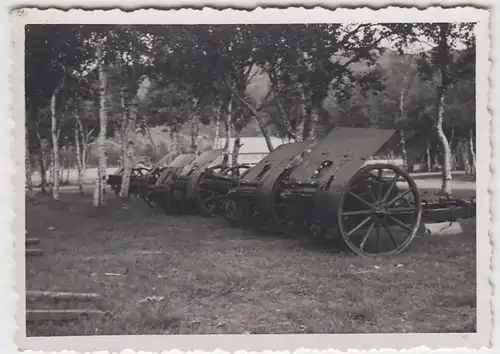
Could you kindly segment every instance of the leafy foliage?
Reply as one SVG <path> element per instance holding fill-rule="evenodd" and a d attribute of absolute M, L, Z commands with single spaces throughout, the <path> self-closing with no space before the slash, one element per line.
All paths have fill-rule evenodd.
<path fill-rule="evenodd" d="M 138 121 L 140 131 L 152 126 L 165 126 L 180 130 L 194 119 L 205 125 L 213 125 L 218 112 L 223 116 L 230 116 L 233 130 L 244 131 L 257 115 L 264 123 L 264 131 L 281 137 L 302 134 L 304 138 L 322 134 L 335 126 L 373 126 L 417 132 L 432 119 L 435 84 L 442 79 L 434 70 L 445 60 L 450 60 L 444 83 L 449 86 L 445 110 L 445 130 L 447 134 L 465 135 L 474 124 L 474 48 L 473 24 L 453 24 L 449 26 L 448 47 L 455 48 L 458 44 L 465 48 L 444 55 L 435 49 L 418 54 L 403 53 L 408 46 L 426 38 L 434 49 L 437 43 L 432 41 L 439 29 L 439 24 L 348 24 L 204 25 L 145 26 L 141 25 L 31 25 L 26 28 L 26 97 L 28 117 L 27 122 L 31 148 L 36 150 L 39 137 L 48 137 L 46 110 L 55 87 L 63 75 L 70 70 L 71 76 L 58 101 L 63 117 L 61 124 L 61 145 L 71 144 L 72 116 L 77 110 L 89 128 L 97 133 L 97 73 L 95 69 L 95 51 L 97 38 L 105 42 L 105 61 L 108 75 L 107 100 L 109 117 L 108 136 L 117 136 L 123 116 L 122 97 L 130 104 L 136 94 L 139 82 L 146 77 L 152 82 L 149 95 L 139 104 Z M 388 44 L 395 50 L 383 48 Z"/>

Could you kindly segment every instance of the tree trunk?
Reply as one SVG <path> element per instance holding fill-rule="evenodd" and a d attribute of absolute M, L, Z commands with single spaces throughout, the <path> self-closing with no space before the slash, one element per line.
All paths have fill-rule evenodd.
<path fill-rule="evenodd" d="M 79 123 L 75 124 L 74 136 L 75 142 L 76 157 L 77 167 L 77 182 L 80 194 L 83 195 L 83 173 L 82 154 L 81 150 L 80 141 L 81 132 L 79 124 L 77 124 Z"/>
<path fill-rule="evenodd" d="M 215 149 L 218 145 L 218 142 L 220 138 L 220 119 L 221 107 L 219 106 L 216 111 L 215 126 L 215 134 L 213 144 L 213 145 Z"/>
<path fill-rule="evenodd" d="M 60 156 L 60 160 L 59 177 L 59 184 L 62 184 L 64 179 L 64 171 L 66 167 L 67 161 L 67 159 L 63 157 Z"/>
<path fill-rule="evenodd" d="M 307 121 L 307 126 L 303 134 L 304 136 L 303 140 L 315 140 L 317 137 L 317 127 L 319 120 L 319 107 L 311 107 L 311 108 Z"/>
<path fill-rule="evenodd" d="M 125 93 L 123 89 L 120 92 L 120 100 L 122 112 L 122 117 L 120 129 L 120 160 L 121 168 L 124 168 L 127 142 L 127 127 L 129 116 L 127 111 L 127 107 L 125 101 Z"/>
<path fill-rule="evenodd" d="M 89 142 L 90 136 L 93 131 L 93 129 L 89 132 L 86 134 L 84 134 L 83 130 L 81 125 L 81 141 L 82 147 L 81 145 L 82 155 L 82 172 L 83 176 L 85 176 L 87 164 L 88 162 L 88 157 L 87 153 L 89 148 Z"/>
<path fill-rule="evenodd" d="M 443 130 L 444 110 L 444 103 L 445 97 L 446 87 L 441 84 L 437 91 L 436 104 L 436 110 L 437 114 L 436 121 L 436 130 L 442 149 L 442 183 L 441 192 L 446 196 L 451 196 L 452 188 L 451 183 L 452 179 L 451 170 L 451 151 L 449 143 L 445 134 Z"/>
<path fill-rule="evenodd" d="M 70 183 L 70 170 L 72 166 L 71 161 L 67 160 L 66 173 L 65 179 L 65 183 L 68 184 Z"/>
<path fill-rule="evenodd" d="M 63 146 L 60 150 L 60 158 L 59 156 L 60 162 L 60 168 L 59 181 L 60 185 L 64 183 L 64 173 L 68 167 L 68 156 L 67 152 L 68 148 L 67 146 Z"/>
<path fill-rule="evenodd" d="M 169 129 L 170 131 L 170 137 L 169 148 L 172 160 L 176 158 L 180 153 L 181 152 L 180 141 L 179 129 L 178 125 L 174 123 Z"/>
<path fill-rule="evenodd" d="M 406 141 L 405 137 L 404 132 L 401 128 L 399 131 L 400 139 L 400 145 L 402 156 L 403 167 L 408 169 L 410 172 L 413 171 L 413 166 L 409 166 L 408 159 L 408 155 L 406 147 Z"/>
<path fill-rule="evenodd" d="M 193 153 L 196 153 L 197 149 L 197 143 L 199 132 L 199 120 L 197 116 L 195 116 L 191 119 L 190 126 L 190 131 L 191 149 Z"/>
<path fill-rule="evenodd" d="M 45 161 L 46 159 L 45 152 L 41 147 L 40 150 L 38 154 L 38 159 L 40 174 L 40 183 L 41 193 L 46 193 L 47 191 L 46 189 L 47 185 L 46 166 Z"/>
<path fill-rule="evenodd" d="M 295 126 L 295 131 L 296 141 L 303 141 L 306 134 L 308 122 L 306 121 L 309 119 L 308 114 L 306 95 L 303 86 L 299 84 L 300 100 L 300 113 L 298 116 Z"/>
<path fill-rule="evenodd" d="M 460 139 L 458 143 L 457 149 L 458 151 L 462 161 L 463 167 L 467 176 L 471 176 L 473 174 L 472 170 L 471 161 L 470 150 L 466 140 L 465 141 L 461 139 Z"/>
<path fill-rule="evenodd" d="M 25 139 L 25 167 L 26 189 L 26 195 L 29 199 L 33 197 L 33 191 L 32 172 L 31 161 L 29 147 L 29 141 L 28 130 L 26 126 Z"/>
<path fill-rule="evenodd" d="M 55 182 L 54 179 L 55 181 L 54 175 L 55 177 L 54 158 L 54 154 L 53 149 L 51 149 L 49 165 L 49 177 L 48 182 L 50 186 L 51 184 L 50 191 L 52 194 L 53 192 L 53 187 Z"/>
<path fill-rule="evenodd" d="M 59 151 L 58 133 L 57 118 L 58 113 L 57 108 L 57 97 L 61 89 L 64 84 L 64 79 L 66 75 L 65 74 L 56 87 L 52 95 L 51 100 L 50 106 L 51 114 L 51 126 L 52 148 L 52 163 L 51 170 L 53 179 L 52 194 L 54 200 L 59 200 L 59 172 L 60 168 Z"/>
<path fill-rule="evenodd" d="M 432 167 L 431 169 L 432 164 L 431 159 L 431 142 L 429 141 L 427 146 L 426 153 L 426 163 L 427 171 L 430 172 L 431 172 Z"/>
<path fill-rule="evenodd" d="M 239 151 L 241 147 L 241 142 L 240 137 L 241 131 L 236 129 L 235 132 L 235 138 L 231 157 L 232 157 L 231 161 L 231 165 L 234 166 L 238 164 Z"/>
<path fill-rule="evenodd" d="M 152 147 L 153 161 L 157 162 L 159 158 L 158 159 L 158 154 L 156 145 L 151 134 L 150 128 L 148 127 L 146 127 L 147 132 L 148 136 L 148 138 Z"/>
<path fill-rule="evenodd" d="M 469 139 L 469 144 L 468 144 L 471 160 L 471 164 L 472 174 L 475 179 L 476 175 L 476 156 L 475 149 L 474 136 L 474 132 L 472 128 L 470 131 Z"/>
<path fill-rule="evenodd" d="M 123 163 L 123 169 L 122 182 L 120 190 L 120 197 L 124 198 L 128 197 L 129 190 L 130 184 L 130 178 L 134 163 L 135 145 L 135 129 L 137 117 L 138 103 L 135 97 L 129 109 L 128 114 L 128 121 L 126 125 L 126 129 L 124 138 L 126 142 L 126 146 L 124 158 Z"/>
<path fill-rule="evenodd" d="M 237 90 L 230 86 L 228 86 L 234 96 L 247 108 L 248 108 L 256 120 L 262 133 L 269 151 L 273 151 L 274 149 L 271 138 L 270 137 L 268 132 L 267 132 L 265 124 L 260 115 L 258 111 L 241 96 L 237 91 Z"/>
<path fill-rule="evenodd" d="M 396 123 L 401 126 L 402 122 L 406 121 L 405 101 L 407 90 L 408 89 L 404 83 L 408 81 L 408 87 L 409 83 L 407 75 L 406 74 L 403 80 L 403 85 L 401 88 L 399 100 L 399 109 L 400 113 L 399 122 L 397 120 Z M 411 168 L 408 165 L 408 158 L 406 146 L 406 141 L 403 128 L 399 129 L 400 142 L 400 146 L 402 155 L 403 165 L 404 168 Z"/>
<path fill-rule="evenodd" d="M 230 155 L 230 142 L 231 138 L 232 118 L 232 97 L 229 101 L 227 108 L 225 124 L 225 130 L 226 140 L 224 146 L 224 150 L 228 153 L 226 154 Z"/>
<path fill-rule="evenodd" d="M 93 205 L 96 207 L 101 207 L 104 203 L 104 199 L 105 185 L 107 170 L 106 144 L 107 122 L 106 92 L 107 86 L 107 79 L 104 65 L 103 54 L 103 48 L 102 50 L 103 42 L 99 43 L 96 51 L 96 55 L 98 63 L 99 89 L 99 126 L 100 128 L 98 140 L 98 153 L 99 161 L 98 172 L 95 185 L 93 200 Z"/>
<path fill-rule="evenodd" d="M 450 83 L 450 79 L 448 75 L 449 55 L 450 53 L 448 39 L 450 24 L 446 23 L 439 23 L 439 43 L 437 48 L 438 60 L 438 65 L 440 77 L 440 82 L 438 85 L 436 93 L 436 119 L 435 124 L 438 137 L 441 144 L 442 156 L 442 186 L 441 191 L 444 196 L 451 196 L 452 189 L 451 180 L 452 182 L 451 169 L 451 148 L 443 129 L 445 94 Z"/>

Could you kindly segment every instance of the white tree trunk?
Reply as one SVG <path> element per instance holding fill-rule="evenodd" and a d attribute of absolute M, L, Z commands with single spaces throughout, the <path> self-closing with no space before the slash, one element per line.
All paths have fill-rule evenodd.
<path fill-rule="evenodd" d="M 107 79 L 104 65 L 103 54 L 103 50 L 102 48 L 103 44 L 101 41 L 97 48 L 96 54 L 98 62 L 99 86 L 99 122 L 100 128 L 98 140 L 98 151 L 99 161 L 98 172 L 95 185 L 93 201 L 93 205 L 97 207 L 102 206 L 104 202 L 105 183 L 106 179 L 107 169 L 106 144 L 107 122 L 107 112 L 106 99 Z"/>
<path fill-rule="evenodd" d="M 93 133 L 94 129 L 93 129 L 85 134 L 84 133 L 82 125 L 81 128 L 81 143 L 82 159 L 81 157 L 82 163 L 82 173 L 84 177 L 85 175 L 88 161 L 88 157 L 87 153 L 89 148 L 91 134 Z"/>
<path fill-rule="evenodd" d="M 476 156 L 475 149 L 474 136 L 474 132 L 471 128 L 470 133 L 468 141 L 469 139 L 469 148 L 471 159 L 472 166 L 471 167 L 473 176 L 476 177 Z"/>
<path fill-rule="evenodd" d="M 45 159 L 44 153 L 43 151 L 39 151 L 38 155 L 37 153 L 38 166 L 40 177 L 40 185 L 41 193 L 44 194 L 46 193 L 47 181 Z"/>
<path fill-rule="evenodd" d="M 52 149 L 51 149 L 50 153 L 49 168 L 49 175 L 48 182 L 50 186 L 50 193 L 52 193 L 54 182 L 55 171 L 54 166 L 54 153 Z"/>
<path fill-rule="evenodd" d="M 216 147 L 220 138 L 220 115 L 221 107 L 219 106 L 216 111 L 215 126 L 215 133 L 213 145 Z"/>
<path fill-rule="evenodd" d="M 445 88 L 443 87 L 438 88 L 436 104 L 437 104 L 436 110 L 437 114 L 436 129 L 441 145 L 442 149 L 442 182 L 441 193 L 447 196 L 451 196 L 452 188 L 451 181 L 452 183 L 451 166 L 451 150 L 450 145 L 446 136 L 443 130 L 444 110 Z"/>
<path fill-rule="evenodd" d="M 135 134 L 135 130 L 137 114 L 137 102 L 134 101 L 129 108 L 128 113 L 128 121 L 126 125 L 125 135 L 124 137 L 126 145 L 125 149 L 125 153 L 123 161 L 123 171 L 122 182 L 120 190 L 120 197 L 126 198 L 129 194 L 130 180 L 131 173 L 134 166 L 134 157 Z"/>
<path fill-rule="evenodd" d="M 306 129 L 307 123 L 306 125 L 306 120 L 308 119 L 307 115 L 306 102 L 306 96 L 303 88 L 301 84 L 299 84 L 298 89 L 299 87 L 300 95 L 300 113 L 298 116 L 295 126 L 295 132 L 296 141 L 303 141 Z"/>
<path fill-rule="evenodd" d="M 74 136 L 75 142 L 76 160 L 77 164 L 77 182 L 80 194 L 83 194 L 83 171 L 82 156 L 80 140 L 81 133 L 80 126 L 77 122 L 77 124 L 75 124 Z"/>
<path fill-rule="evenodd" d="M 125 94 L 124 90 L 120 90 L 120 100 L 122 112 L 122 118 L 120 130 L 120 160 L 121 168 L 124 168 L 125 161 L 125 157 L 127 146 L 127 139 L 128 141 L 127 132 L 127 126 L 129 118 L 127 107 L 125 101 Z"/>
<path fill-rule="evenodd" d="M 431 158 L 431 151 L 430 146 L 431 144 L 429 140 L 426 151 L 426 159 L 427 171 L 430 172 L 431 172 L 432 165 Z"/>
<path fill-rule="evenodd" d="M 258 111 L 241 96 L 236 89 L 228 84 L 228 87 L 231 91 L 233 97 L 234 96 L 247 108 L 248 108 L 256 120 L 262 133 L 264 138 L 265 138 L 266 144 L 270 152 L 274 149 L 269 135 L 266 129 L 266 127 L 263 120 Z"/>
<path fill-rule="evenodd" d="M 50 108 L 51 112 L 51 126 L 52 148 L 52 163 L 51 167 L 52 181 L 53 184 L 52 189 L 52 195 L 55 201 L 60 199 L 59 192 L 59 171 L 60 167 L 59 152 L 59 148 L 57 118 L 57 97 L 59 92 L 61 88 L 64 83 L 64 79 L 61 79 L 54 91 L 51 98 Z"/>
<path fill-rule="evenodd" d="M 232 125 L 232 98 L 231 98 L 228 104 L 227 109 L 227 113 L 225 123 L 225 131 L 226 139 L 225 143 L 224 148 L 228 155 L 230 154 L 230 144 Z"/>
<path fill-rule="evenodd" d="M 241 145 L 240 134 L 241 136 L 241 131 L 237 130 L 235 132 L 235 139 L 233 147 L 232 152 L 231 166 L 236 166 L 238 163 L 239 152 Z"/>
<path fill-rule="evenodd" d="M 406 147 L 406 140 L 404 135 L 404 131 L 401 127 L 399 130 L 400 140 L 400 146 L 402 155 L 403 165 L 404 167 L 409 168 L 408 163 L 408 159 Z M 405 101 L 406 95 L 406 87 L 404 86 L 401 88 L 399 102 L 400 118 L 400 122 L 402 122 L 406 121 Z M 403 82 L 406 82 L 407 78 L 406 75 Z"/>
<path fill-rule="evenodd" d="M 317 107 L 312 107 L 311 113 L 309 119 L 308 126 L 307 139 L 305 137 L 304 140 L 314 140 L 317 138 L 317 128 L 319 120 L 319 108 Z"/>
<path fill-rule="evenodd" d="M 32 173 L 32 169 L 30 156 L 29 145 L 29 140 L 27 128 L 26 127 L 25 138 L 25 167 L 26 189 L 26 195 L 29 199 L 33 197 L 33 190 Z"/>
<path fill-rule="evenodd" d="M 197 152 L 197 144 L 199 132 L 199 117 L 196 115 L 194 115 L 190 122 L 190 137 L 191 149 L 193 153 Z"/>

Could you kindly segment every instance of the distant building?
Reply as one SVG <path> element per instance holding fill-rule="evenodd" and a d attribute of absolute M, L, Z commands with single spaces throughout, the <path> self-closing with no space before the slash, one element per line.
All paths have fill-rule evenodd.
<path fill-rule="evenodd" d="M 269 150 L 264 137 L 240 137 L 240 143 L 241 145 L 238 156 L 238 164 L 256 164 L 268 155 L 270 151 Z M 226 143 L 226 137 L 221 137 L 214 143 L 214 149 L 224 148 Z M 284 143 L 283 139 L 275 137 L 271 137 L 271 141 L 274 149 Z M 236 138 L 230 138 L 229 143 L 230 161 L 232 161 L 232 153 Z"/>

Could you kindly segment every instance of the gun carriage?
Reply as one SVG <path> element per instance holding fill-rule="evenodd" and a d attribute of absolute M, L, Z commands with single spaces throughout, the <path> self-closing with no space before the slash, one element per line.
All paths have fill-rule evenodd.
<path fill-rule="evenodd" d="M 144 179 L 150 172 L 155 166 L 146 166 L 142 164 L 136 164 L 131 171 L 129 189 L 129 194 L 140 194 Z M 123 178 L 124 169 L 120 168 L 116 173 L 109 175 L 107 179 L 107 183 L 115 193 L 117 195 L 119 195 Z"/>
<path fill-rule="evenodd" d="M 155 200 L 154 200 L 149 197 L 151 188 L 156 185 L 160 178 L 162 181 L 167 180 L 169 176 L 174 175 L 180 170 L 190 163 L 195 160 L 196 156 L 194 153 L 179 154 L 174 160 L 167 165 L 163 161 L 171 156 L 167 156 L 160 162 L 151 170 L 146 178 L 142 180 L 141 196 L 142 196 L 144 200 L 149 206 L 154 208 L 157 207 Z"/>
<path fill-rule="evenodd" d="M 251 166 L 245 165 L 228 166 L 228 157 L 225 149 L 216 149 L 204 152 L 189 163 L 173 173 L 163 173 L 158 179 L 155 184 L 150 190 L 148 194 L 148 198 L 161 207 L 168 213 L 173 212 L 199 212 L 205 215 L 215 215 L 224 210 L 224 201 L 227 197 L 227 192 L 236 186 L 238 177 Z"/>
<path fill-rule="evenodd" d="M 166 154 L 162 159 L 152 166 L 144 166 L 139 164 L 132 168 L 131 173 L 129 187 L 129 194 L 135 194 L 141 196 L 149 206 L 156 207 L 155 203 L 148 198 L 148 191 L 151 186 L 155 184 L 159 177 L 163 174 L 168 174 L 181 168 L 192 161 L 193 161 L 196 156 L 195 154 L 182 154 L 178 156 L 170 163 L 166 162 L 171 159 L 171 154 Z M 118 172 L 108 177 L 107 183 L 117 195 L 119 194 L 123 178 L 123 167 Z"/>
<path fill-rule="evenodd" d="M 404 251 L 410 244 L 418 232 L 421 222 L 442 222 L 475 216 L 475 203 L 458 199 L 444 199 L 431 203 L 422 200 L 415 182 L 407 172 L 398 166 L 386 163 L 367 163 L 368 158 L 378 152 L 393 135 L 395 131 L 369 128 L 336 128 L 323 139 L 313 142 L 300 142 L 281 145 L 255 166 L 247 171 L 236 187 L 229 191 L 225 211 L 226 218 L 232 222 L 241 225 L 249 222 L 253 225 L 268 225 L 284 233 L 304 237 L 341 237 L 347 246 L 356 253 L 364 256 L 393 255 Z"/>

